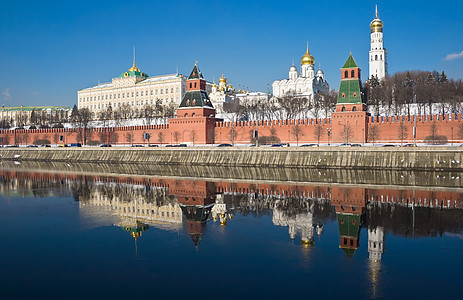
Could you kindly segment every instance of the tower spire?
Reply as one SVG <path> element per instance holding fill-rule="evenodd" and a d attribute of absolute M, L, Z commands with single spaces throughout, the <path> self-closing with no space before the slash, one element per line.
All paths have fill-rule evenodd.
<path fill-rule="evenodd" d="M 377 19 L 378 18 L 378 14 L 377 5 L 375 5 L 375 18 Z"/>
<path fill-rule="evenodd" d="M 133 66 L 135 66 L 135 44 L 133 47 Z"/>

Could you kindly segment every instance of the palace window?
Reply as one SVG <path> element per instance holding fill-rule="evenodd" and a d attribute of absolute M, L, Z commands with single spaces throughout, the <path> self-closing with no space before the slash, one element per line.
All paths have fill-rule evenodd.
<path fill-rule="evenodd" d="M 143 96 L 143 89 L 141 92 L 141 96 Z"/>
<path fill-rule="evenodd" d="M 166 94 L 168 94 L 168 88 L 166 88 Z"/>
<path fill-rule="evenodd" d="M 378 55 L 375 55 L 375 60 L 378 60 Z"/>
<path fill-rule="evenodd" d="M 347 78 L 348 78 L 348 73 L 347 69 L 344 73 L 344 77 Z"/>
<path fill-rule="evenodd" d="M 173 87 L 171 87 L 171 93 L 175 92 L 174 91 Z"/>
<path fill-rule="evenodd" d="M 351 77 L 354 77 L 355 75 L 355 71 L 353 70 L 351 70 Z"/>

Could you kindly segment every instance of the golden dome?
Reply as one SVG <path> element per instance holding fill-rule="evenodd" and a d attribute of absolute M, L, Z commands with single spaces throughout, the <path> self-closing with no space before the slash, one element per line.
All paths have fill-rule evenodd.
<path fill-rule="evenodd" d="M 376 5 L 375 12 L 375 18 L 370 24 L 371 33 L 376 32 L 382 32 L 383 28 L 383 22 L 378 18 L 378 14 L 377 7 Z"/>
<path fill-rule="evenodd" d="M 219 79 L 219 83 L 225 83 L 226 84 L 227 83 L 227 79 L 225 78 L 223 74 L 222 73 L 222 77 Z"/>
<path fill-rule="evenodd" d="M 314 57 L 310 54 L 308 47 L 308 43 L 306 52 L 301 59 L 301 65 L 314 65 L 315 61 Z"/>
<path fill-rule="evenodd" d="M 134 72 L 132 71 L 140 72 L 140 71 L 136 66 L 134 61 L 133 65 L 129 70 L 129 72 Z"/>

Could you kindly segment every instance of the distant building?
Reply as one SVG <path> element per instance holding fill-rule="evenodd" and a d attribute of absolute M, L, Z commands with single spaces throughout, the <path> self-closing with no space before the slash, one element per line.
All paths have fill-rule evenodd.
<path fill-rule="evenodd" d="M 35 124 L 37 124 L 36 120 L 41 120 L 44 124 L 65 122 L 68 118 L 71 111 L 70 107 L 60 106 L 31 106 L 9 107 L 2 106 L 1 111 L 1 119 L 2 123 L 7 122 L 10 126 L 14 127 Z"/>
<path fill-rule="evenodd" d="M 104 83 L 78 91 L 78 108 L 88 108 L 96 117 L 98 112 L 106 110 L 111 107 L 113 111 L 124 105 L 130 106 L 134 109 L 140 109 L 147 105 L 155 105 L 158 100 L 161 105 L 167 105 L 171 103 L 179 105 L 186 90 L 186 80 L 182 74 L 174 74 L 150 77 L 136 66 L 134 62 L 132 67 L 128 71 L 123 73 L 118 78 L 113 78 L 111 83 Z"/>
<path fill-rule="evenodd" d="M 384 79 L 387 75 L 387 52 L 383 45 L 383 23 L 378 17 L 377 5 L 375 18 L 370 24 L 371 35 L 370 38 L 369 64 L 369 78 L 376 77 L 379 79 Z"/>
<path fill-rule="evenodd" d="M 329 84 L 326 82 L 323 71 L 319 68 L 317 72 L 314 71 L 315 58 L 309 53 L 308 44 L 306 52 L 301 59 L 301 67 L 299 75 L 297 68 L 294 64 L 290 67 L 289 74 L 289 79 L 277 80 L 273 82 L 272 87 L 274 96 L 279 98 L 284 96 L 293 94 L 307 97 L 313 101 L 313 95 L 319 91 L 329 91 Z"/>

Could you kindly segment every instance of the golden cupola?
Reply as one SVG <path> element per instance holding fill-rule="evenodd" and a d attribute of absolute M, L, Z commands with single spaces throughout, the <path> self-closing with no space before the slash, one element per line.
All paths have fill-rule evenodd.
<path fill-rule="evenodd" d="M 129 69 L 129 72 L 140 72 L 140 70 L 136 67 L 135 62 L 133 62 L 133 66 Z"/>
<path fill-rule="evenodd" d="M 377 7 L 376 5 L 375 12 L 375 18 L 370 24 L 371 33 L 378 32 L 382 32 L 383 30 L 383 26 L 384 26 L 382 21 L 378 18 L 378 12 Z"/>
<path fill-rule="evenodd" d="M 313 65 L 315 64 L 315 60 L 313 56 L 311 55 L 309 51 L 308 45 L 307 43 L 307 48 L 306 52 L 301 59 L 301 65 Z"/>
<path fill-rule="evenodd" d="M 226 85 L 227 81 L 228 80 L 224 77 L 223 73 L 221 77 L 219 80 L 219 84 L 223 83 L 224 84 Z"/>

